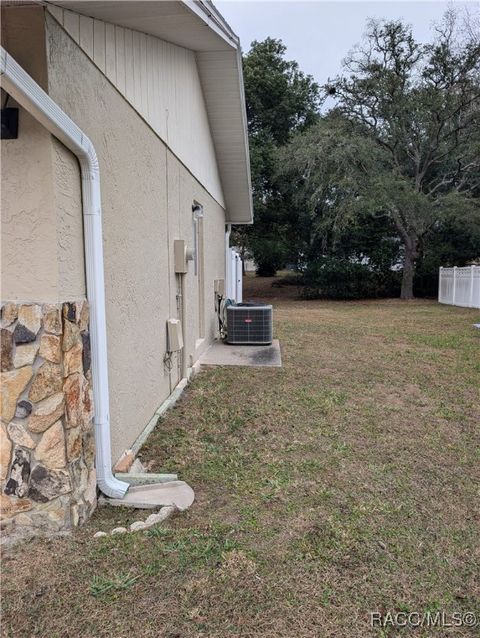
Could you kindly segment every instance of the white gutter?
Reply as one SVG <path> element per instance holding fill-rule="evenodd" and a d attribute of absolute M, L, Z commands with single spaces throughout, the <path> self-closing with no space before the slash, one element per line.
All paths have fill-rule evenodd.
<path fill-rule="evenodd" d="M 123 498 L 130 485 L 113 477 L 111 466 L 111 456 L 106 328 L 101 206 L 99 165 L 96 153 L 91 141 L 65 113 L 4 49 L 0 46 L 2 88 L 20 105 L 75 154 L 79 162 L 81 170 L 87 291 L 90 308 L 90 331 L 92 346 L 92 374 L 94 397 L 97 483 L 101 491 L 106 495 L 113 498 Z"/>

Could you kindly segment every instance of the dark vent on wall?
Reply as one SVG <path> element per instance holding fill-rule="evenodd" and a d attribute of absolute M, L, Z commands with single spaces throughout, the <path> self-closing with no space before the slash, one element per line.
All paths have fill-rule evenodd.
<path fill-rule="evenodd" d="M 18 118 L 19 108 L 1 108 L 1 139 L 18 139 Z"/>

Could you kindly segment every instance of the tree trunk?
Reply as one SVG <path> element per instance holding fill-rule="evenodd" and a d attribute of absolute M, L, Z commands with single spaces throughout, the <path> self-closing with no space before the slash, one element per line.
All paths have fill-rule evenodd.
<path fill-rule="evenodd" d="M 417 242 L 416 240 L 412 240 L 405 243 L 405 250 L 402 281 L 400 298 L 404 300 L 410 300 L 414 298 L 413 289 L 413 281 L 415 270 L 415 260 L 417 256 L 416 246 Z"/>

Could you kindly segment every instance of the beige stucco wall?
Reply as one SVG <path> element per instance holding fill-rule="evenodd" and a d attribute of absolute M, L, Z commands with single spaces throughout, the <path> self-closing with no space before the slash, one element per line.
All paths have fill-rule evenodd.
<path fill-rule="evenodd" d="M 59 301 L 80 298 L 86 294 L 83 236 L 82 198 L 79 166 L 76 157 L 57 140 L 52 138 L 51 152 L 53 157 L 53 206 L 56 216 L 57 267 L 58 275 L 58 297 Z"/>
<path fill-rule="evenodd" d="M 224 205 L 224 198 L 199 75 L 194 52 L 144 33 L 108 23 L 53 5 L 48 5 L 48 9 L 76 43 L 158 135 L 183 162 L 220 204 Z"/>
<path fill-rule="evenodd" d="M 205 207 L 205 287 L 206 339 L 198 344 L 198 283 L 191 266 L 187 278 L 187 353 L 193 362 L 214 334 L 213 279 L 223 277 L 224 267 L 223 237 L 225 218 L 224 211 L 165 145 L 156 134 L 52 17 L 47 14 L 49 90 L 51 96 L 89 136 L 96 148 L 100 165 L 102 192 L 110 386 L 111 394 L 112 451 L 114 459 L 137 438 L 159 405 L 169 394 L 178 380 L 177 367 L 169 374 L 163 363 L 166 346 L 166 320 L 177 316 L 176 281 L 173 266 L 173 239 L 182 237 L 193 246 L 192 204 L 195 199 Z M 55 170 L 57 203 L 61 194 L 64 202 L 74 201 L 76 196 L 73 189 L 78 182 L 71 173 L 72 165 L 68 152 L 55 145 L 56 163 L 67 166 L 61 172 L 61 176 L 69 175 L 59 184 L 59 168 Z M 74 216 L 63 215 L 64 225 L 70 220 L 69 233 L 60 233 L 65 243 L 58 249 L 66 265 L 71 250 L 78 251 L 79 228 L 74 228 Z M 60 270 L 64 280 L 74 287 L 79 284 L 78 269 L 72 274 L 65 264 Z"/>
<path fill-rule="evenodd" d="M 58 282 L 56 258 L 55 216 L 53 204 L 53 190 L 51 146 L 51 136 L 29 114 L 21 109 L 19 115 L 19 138 L 15 140 L 1 140 L 1 165 L 2 179 L 1 197 L 2 299 L 56 301 Z M 43 14 L 43 9 L 6 10 L 2 8 L 2 44 L 32 76 L 45 89 L 47 76 Z M 15 107 L 15 102 L 10 99 L 8 106 Z"/>
<path fill-rule="evenodd" d="M 24 110 L 19 111 L 19 137 L 15 140 L 1 140 L 1 180 L 2 300 L 55 302 L 83 297 L 85 293 L 82 210 L 78 164 L 76 158 L 70 153 Z M 48 90 L 44 8 L 4 8 L 2 10 L 2 45 L 43 88 Z M 11 98 L 7 106 L 18 106 Z"/>

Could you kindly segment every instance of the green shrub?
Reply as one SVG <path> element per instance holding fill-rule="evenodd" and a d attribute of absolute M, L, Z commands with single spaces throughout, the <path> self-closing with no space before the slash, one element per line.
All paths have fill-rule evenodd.
<path fill-rule="evenodd" d="M 268 237 L 252 240 L 252 250 L 255 261 L 257 265 L 256 270 L 257 277 L 273 277 L 277 271 L 284 267 L 286 260 L 286 247 L 284 239 L 276 237 Z"/>
<path fill-rule="evenodd" d="M 332 257 L 325 257 L 307 265 L 303 278 L 304 287 L 302 293 L 305 298 L 356 299 L 398 296 L 400 288 L 400 273 L 391 271 L 381 272 L 373 269 L 368 265 Z"/>

